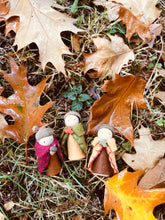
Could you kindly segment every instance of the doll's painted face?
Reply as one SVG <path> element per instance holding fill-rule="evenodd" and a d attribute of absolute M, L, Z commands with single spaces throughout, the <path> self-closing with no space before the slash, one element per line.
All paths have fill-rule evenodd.
<path fill-rule="evenodd" d="M 40 139 L 39 142 L 40 145 L 47 146 L 51 145 L 54 139 L 53 135 L 49 136 L 48 136 Z"/>
<path fill-rule="evenodd" d="M 107 140 L 112 138 L 113 135 L 111 130 L 107 128 L 102 128 L 98 130 L 98 136 L 99 138 Z"/>
<path fill-rule="evenodd" d="M 79 118 L 77 116 L 73 115 L 68 115 L 65 119 L 65 124 L 67 127 L 70 126 L 74 126 L 79 123 Z"/>

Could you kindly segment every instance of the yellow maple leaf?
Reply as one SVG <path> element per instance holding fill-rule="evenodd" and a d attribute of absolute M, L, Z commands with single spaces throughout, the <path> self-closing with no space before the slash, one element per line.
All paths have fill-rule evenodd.
<path fill-rule="evenodd" d="M 142 170 L 139 170 L 135 172 L 128 172 L 126 168 L 125 170 L 114 176 L 106 181 L 105 182 L 105 190 L 104 201 L 105 215 L 107 214 L 110 209 L 114 209 L 116 211 L 117 219 L 118 220 L 156 220 L 156 219 L 153 214 L 153 209 L 158 205 L 165 203 L 165 188 L 155 189 L 143 189 L 139 188 L 137 184 L 139 179 L 143 174 L 146 171 Z"/>

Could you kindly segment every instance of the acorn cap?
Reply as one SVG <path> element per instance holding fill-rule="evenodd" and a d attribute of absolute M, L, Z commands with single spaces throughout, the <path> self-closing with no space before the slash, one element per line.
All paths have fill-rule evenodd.
<path fill-rule="evenodd" d="M 36 134 L 35 137 L 37 141 L 37 142 L 41 139 L 45 137 L 47 137 L 53 135 L 54 133 L 53 129 L 48 127 L 49 128 L 43 127 L 42 126 Z"/>
<path fill-rule="evenodd" d="M 64 115 L 64 120 L 65 120 L 67 116 L 71 115 L 75 115 L 76 116 L 80 119 L 81 119 L 81 117 L 79 113 L 74 111 L 70 111 Z"/>
<path fill-rule="evenodd" d="M 102 124 L 98 126 L 97 129 L 97 133 L 100 129 L 104 128 L 108 128 L 107 129 L 111 130 L 112 133 L 114 133 L 114 131 L 112 127 L 108 124 Z"/>

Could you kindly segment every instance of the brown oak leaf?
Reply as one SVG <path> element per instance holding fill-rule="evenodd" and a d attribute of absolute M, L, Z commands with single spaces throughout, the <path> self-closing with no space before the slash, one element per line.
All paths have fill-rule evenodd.
<path fill-rule="evenodd" d="M 143 174 L 145 170 L 141 170 L 134 172 L 128 172 L 127 169 L 126 169 L 117 174 L 105 182 L 105 188 L 104 201 L 105 215 L 107 214 L 110 209 L 114 209 L 116 211 L 117 215 L 117 220 L 156 220 L 156 219 L 153 214 L 153 209 L 157 206 L 163 203 L 165 203 L 165 188 L 159 189 L 142 189 L 137 185 L 140 178 Z"/>
<path fill-rule="evenodd" d="M 143 95 L 143 91 L 145 87 L 146 82 L 144 79 L 130 75 L 125 77 L 119 76 L 121 75 L 116 74 L 115 79 L 111 80 L 106 80 L 103 85 L 102 88 L 106 93 L 99 99 L 94 103 L 90 109 L 90 118 L 88 122 L 87 130 L 87 134 L 97 134 L 97 129 L 100 124 L 108 124 L 113 127 L 116 132 L 122 135 L 130 141 L 131 145 L 133 145 L 133 129 L 130 118 L 131 110 L 133 108 L 137 108 L 147 109 Z"/>
<path fill-rule="evenodd" d="M 42 126 L 41 120 L 45 112 L 52 106 L 53 102 L 49 102 L 42 106 L 39 104 L 40 99 L 40 95 L 42 94 L 44 88 L 49 77 L 46 78 L 41 82 L 35 86 L 32 86 L 28 83 L 26 73 L 27 70 L 23 63 L 19 67 L 12 58 L 10 62 L 11 68 L 11 73 L 3 73 L 5 80 L 9 82 L 12 87 L 15 93 L 7 98 L 0 96 L 0 111 L 6 115 L 10 115 L 14 120 L 14 125 L 7 125 L 3 127 L 6 136 L 11 138 L 21 143 L 27 143 L 29 136 L 33 135 L 33 129 L 32 131 L 33 126 L 38 126 L 38 127 Z"/>
<path fill-rule="evenodd" d="M 96 37 L 98 38 L 93 38 L 93 41 L 97 48 L 96 52 L 89 54 L 83 53 L 85 60 L 84 72 L 86 73 L 88 71 L 92 69 L 95 71 L 88 73 L 88 75 L 92 78 L 104 77 L 109 74 L 114 75 L 115 73 L 119 73 L 124 64 L 127 64 L 129 60 L 134 60 L 134 55 L 133 50 L 129 49 L 129 48 L 124 42 L 122 38 L 117 36 L 108 35 L 110 39 L 110 40 L 104 38 Z"/>
<path fill-rule="evenodd" d="M 155 141 L 152 139 L 151 134 L 149 128 L 146 128 L 142 126 L 138 131 L 139 131 L 140 138 L 138 139 L 134 139 L 134 147 L 136 151 L 136 154 L 132 154 L 126 153 L 123 154 L 122 159 L 131 167 L 135 170 L 142 169 L 151 168 L 155 166 L 155 165 L 159 160 L 159 159 L 163 157 L 165 153 L 165 138 Z"/>
<path fill-rule="evenodd" d="M 110 19 L 110 20 L 120 18 L 122 22 L 122 24 L 125 24 L 126 26 L 126 37 L 130 40 L 133 34 L 136 33 L 137 33 L 142 40 L 151 40 L 152 38 L 151 34 L 149 30 L 149 25 L 140 20 L 140 15 L 142 16 L 142 14 L 141 14 L 138 16 L 137 16 L 134 14 L 127 8 L 120 3 L 118 3 L 115 1 L 110 1 L 112 0 L 106 1 L 105 0 L 99 1 L 98 0 L 94 2 L 99 5 L 101 5 L 101 4 L 106 6 Z"/>

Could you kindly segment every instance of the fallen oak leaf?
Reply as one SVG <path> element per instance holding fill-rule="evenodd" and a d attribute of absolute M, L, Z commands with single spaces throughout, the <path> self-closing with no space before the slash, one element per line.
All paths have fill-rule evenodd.
<path fill-rule="evenodd" d="M 100 5 L 101 3 L 106 6 L 109 16 L 116 19 L 119 18 L 121 19 L 122 23 L 126 25 L 126 37 L 128 38 L 129 42 L 131 38 L 134 33 L 137 33 L 141 39 L 145 41 L 147 38 L 147 40 L 151 40 L 152 38 L 151 34 L 149 30 L 149 25 L 148 25 L 143 22 L 128 9 L 121 4 L 116 2 L 117 1 L 113 1 L 109 0 L 107 3 L 105 0 L 102 0 L 101 2 L 97 0 L 97 1 L 94 3 Z M 113 14 L 114 12 L 114 16 Z"/>
<path fill-rule="evenodd" d="M 133 128 L 130 120 L 131 108 L 139 108 L 146 109 L 147 107 L 143 95 L 143 91 L 145 87 L 146 82 L 144 79 L 130 75 L 125 77 L 119 76 L 121 75 L 116 74 L 115 79 L 111 80 L 106 80 L 103 85 L 102 88 L 106 93 L 99 99 L 94 103 L 90 109 L 90 117 L 87 126 L 87 134 L 96 134 L 98 126 L 102 124 L 108 124 L 114 128 L 115 132 L 119 133 L 129 140 L 133 147 Z"/>
<path fill-rule="evenodd" d="M 46 82 L 49 78 L 49 76 L 35 86 L 32 86 L 28 83 L 26 73 L 27 70 L 23 63 L 19 67 L 15 62 L 12 58 L 10 61 L 11 69 L 11 73 L 3 73 L 5 80 L 9 82 L 12 87 L 15 93 L 7 98 L 0 96 L 0 111 L 6 115 L 10 115 L 14 120 L 14 125 L 7 125 L 3 127 L 6 136 L 11 138 L 21 143 L 27 143 L 29 137 L 34 133 L 32 129 L 34 126 L 41 127 L 43 124 L 41 120 L 45 112 L 52 106 L 53 102 L 49 102 L 42 106 L 39 103 L 40 99 L 40 95 L 42 94 L 44 87 L 45 89 Z"/>
<path fill-rule="evenodd" d="M 126 169 L 115 175 L 106 181 L 105 180 L 104 206 L 105 212 L 104 216 L 107 216 L 106 215 L 110 209 L 114 209 L 116 211 L 117 215 L 117 220 L 156 220 L 156 219 L 153 214 L 153 209 L 158 205 L 165 203 L 165 188 L 159 189 L 143 189 L 139 188 L 137 184 L 139 179 L 143 175 L 144 171 L 145 170 L 139 170 L 135 172 L 128 172 L 127 169 Z"/>
<path fill-rule="evenodd" d="M 76 32 L 81 30 L 77 28 L 72 24 L 75 20 L 66 15 L 55 10 L 51 7 L 53 3 L 48 0 L 44 1 L 24 0 L 25 1 L 17 0 L 11 0 L 11 7 L 10 11 L 8 15 L 6 15 L 6 19 L 12 16 L 20 16 L 20 25 L 18 30 L 16 36 L 14 44 L 18 46 L 18 50 L 24 47 L 33 42 L 35 42 L 39 48 L 40 52 L 40 59 L 42 67 L 46 67 L 45 66 L 47 62 L 51 62 L 55 66 L 57 70 L 62 72 L 65 74 L 64 66 L 64 62 L 62 58 L 62 54 L 70 54 L 69 49 L 63 43 L 60 35 L 62 31 L 67 31 Z"/>
<path fill-rule="evenodd" d="M 159 160 L 159 159 L 163 157 L 165 153 L 165 138 L 155 141 L 152 139 L 151 134 L 149 128 L 146 128 L 142 126 L 141 127 L 138 131 L 139 131 L 140 138 L 138 139 L 134 139 L 134 147 L 136 151 L 136 153 L 134 154 L 124 153 L 122 157 L 123 160 L 131 167 L 135 170 L 142 169 L 151 168 L 155 166 L 155 165 Z"/>
<path fill-rule="evenodd" d="M 138 184 L 139 187 L 144 189 L 157 188 L 161 187 L 165 187 L 165 158 L 164 158 L 160 160 L 157 165 L 153 168 L 148 170 L 140 180 Z"/>
<path fill-rule="evenodd" d="M 124 42 L 122 38 L 117 36 L 108 35 L 111 41 L 107 39 L 98 37 L 97 38 L 93 38 L 93 41 L 97 48 L 96 52 L 95 52 L 91 54 L 83 53 L 83 55 L 85 59 L 84 71 L 86 74 L 89 70 L 93 69 L 95 71 L 87 74 L 92 78 L 100 78 L 110 74 L 113 75 L 116 73 L 119 73 L 124 64 L 127 64 L 129 60 L 134 60 L 134 55 L 133 50 L 129 49 L 129 48 Z"/>
<path fill-rule="evenodd" d="M 126 25 L 126 37 L 128 38 L 129 42 L 131 38 L 134 33 L 137 33 L 139 36 L 143 41 L 147 40 L 151 40 L 152 38 L 151 34 L 149 30 L 149 26 L 139 20 L 136 16 L 131 13 L 131 11 L 122 6 L 120 6 L 119 13 L 119 17 L 122 21 L 123 22 L 121 23 Z"/>
<path fill-rule="evenodd" d="M 159 17 L 162 10 L 156 7 L 155 6 L 157 2 L 157 0 L 137 0 L 130 0 L 132 1 L 126 0 L 115 0 L 116 3 L 120 3 L 126 8 L 130 10 L 135 16 L 139 17 L 140 20 L 146 24 L 150 25 L 151 24 Z"/>

